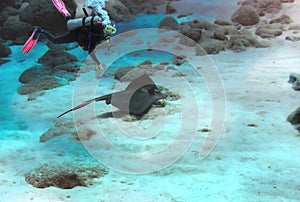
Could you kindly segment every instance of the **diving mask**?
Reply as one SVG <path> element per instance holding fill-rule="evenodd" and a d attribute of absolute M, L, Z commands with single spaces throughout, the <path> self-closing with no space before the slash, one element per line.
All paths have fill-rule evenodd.
<path fill-rule="evenodd" d="M 117 31 L 118 30 L 114 27 L 116 26 L 110 25 L 106 25 L 105 29 L 105 33 L 111 35 L 115 34 Z"/>

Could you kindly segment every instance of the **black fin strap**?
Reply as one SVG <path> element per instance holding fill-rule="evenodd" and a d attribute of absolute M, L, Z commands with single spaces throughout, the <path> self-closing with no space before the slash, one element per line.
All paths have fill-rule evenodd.
<path fill-rule="evenodd" d="M 82 9 L 86 17 L 88 17 L 89 16 L 85 8 L 83 7 Z"/>
<path fill-rule="evenodd" d="M 85 21 L 86 17 L 85 17 L 83 18 L 82 19 L 82 25 L 84 29 L 85 27 Z"/>

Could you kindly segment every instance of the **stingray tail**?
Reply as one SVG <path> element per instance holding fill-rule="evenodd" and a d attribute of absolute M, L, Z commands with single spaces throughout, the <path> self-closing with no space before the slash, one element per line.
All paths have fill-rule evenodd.
<path fill-rule="evenodd" d="M 110 94 L 102 96 L 95 98 L 96 103 L 97 101 L 101 101 L 105 100 L 106 102 L 106 104 L 110 104 L 111 103 L 111 99 L 112 95 Z"/>
<path fill-rule="evenodd" d="M 95 98 L 88 100 L 81 104 L 63 113 L 56 118 L 59 118 L 68 113 L 72 111 L 74 111 L 83 107 L 95 101 L 95 102 L 99 101 L 106 100 L 106 104 L 110 104 L 111 97 L 110 93 L 109 95 L 106 95 Z"/>
<path fill-rule="evenodd" d="M 83 103 L 65 112 L 58 116 L 57 118 L 59 118 L 68 113 L 72 111 L 74 111 L 83 107 L 93 102 L 94 100 L 95 102 L 95 99 L 91 99 L 87 101 L 86 101 Z"/>

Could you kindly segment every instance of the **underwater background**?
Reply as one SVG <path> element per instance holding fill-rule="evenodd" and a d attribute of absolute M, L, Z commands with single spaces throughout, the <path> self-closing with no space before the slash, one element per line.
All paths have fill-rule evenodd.
<path fill-rule="evenodd" d="M 299 91 L 300 87 L 300 0 L 212 0 L 208 1 L 196 0 L 110 0 L 102 2 L 111 19 L 115 21 L 118 31 L 109 41 L 105 41 L 97 46 L 95 53 L 103 65 L 99 71 L 87 52 L 74 43 L 58 45 L 50 44 L 42 36 L 30 54 L 22 54 L 21 49 L 36 25 L 56 35 L 67 32 L 65 18 L 55 9 L 50 0 L 1 0 L 0 5 L 0 133 L 0 201 L 178 201 L 300 201 L 300 141 L 299 137 L 300 125 Z M 149 76 L 161 92 L 169 96 L 152 103 L 149 98 L 134 100 L 139 103 L 151 102 L 151 109 L 141 116 L 121 113 L 119 109 L 104 102 L 94 102 L 82 108 L 58 118 L 60 114 L 90 99 L 127 89 L 134 80 L 145 74 Z M 82 6 L 83 0 L 64 0 L 72 15 Z"/>

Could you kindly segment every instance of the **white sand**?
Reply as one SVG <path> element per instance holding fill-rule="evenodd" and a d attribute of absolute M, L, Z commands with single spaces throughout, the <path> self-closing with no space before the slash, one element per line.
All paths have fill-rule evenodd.
<path fill-rule="evenodd" d="M 300 141 L 297 131 L 285 120 L 288 114 L 299 106 L 300 93 L 293 91 L 287 82 L 290 72 L 299 72 L 300 56 L 300 42 L 285 41 L 283 36 L 276 40 L 272 40 L 273 46 L 269 48 L 259 49 L 249 49 L 245 52 L 239 53 L 228 51 L 209 57 L 218 69 L 224 84 L 226 95 L 226 115 L 224 131 L 216 147 L 206 159 L 199 159 L 199 152 L 203 138 L 211 133 L 198 133 L 192 147 L 186 152 L 182 158 L 169 167 L 158 172 L 142 175 L 133 175 L 115 171 L 111 169 L 107 175 L 102 178 L 100 183 L 90 187 L 77 187 L 70 190 L 64 190 L 52 187 L 44 189 L 37 189 L 26 183 L 23 174 L 44 163 L 67 162 L 81 162 L 96 163 L 79 143 L 69 139 L 67 135 L 56 138 L 44 143 L 39 142 L 40 135 L 53 125 L 57 115 L 72 106 L 72 94 L 74 83 L 63 87 L 48 91 L 44 95 L 31 102 L 27 102 L 27 96 L 20 96 L 15 93 L 20 85 L 17 80 L 21 72 L 30 67 L 43 54 L 46 49 L 42 43 L 30 56 L 19 55 L 20 47 L 14 47 L 12 58 L 19 58 L 1 66 L 1 123 L 2 128 L 0 142 L 0 201 L 187 201 L 300 201 L 299 179 L 300 171 L 299 167 Z M 197 129 L 210 128 L 211 108 L 211 101 L 202 84 L 197 84 L 199 78 L 188 75 L 192 86 L 201 87 L 196 94 L 199 101 L 200 124 Z M 100 119 L 102 127 L 109 135 L 114 135 L 111 140 L 123 149 L 135 152 L 135 141 L 118 136 L 118 128 L 113 127 L 115 123 L 112 119 Z M 159 143 L 165 143 L 174 137 L 173 126 L 170 122 L 166 128 L 166 136 L 158 137 Z M 97 91 L 97 95 L 112 91 L 108 87 L 114 80 L 106 78 Z M 285 11 L 292 14 L 294 20 L 300 21 L 295 12 L 299 4 L 297 0 L 294 6 Z M 120 42 L 119 46 L 124 48 L 132 46 L 134 38 Z M 97 105 L 97 114 L 112 109 L 101 104 Z M 91 83 L 95 82 L 93 72 L 83 76 Z M 91 95 L 85 93 L 77 102 L 93 97 L 92 89 L 86 89 L 91 91 Z M 111 48 L 115 56 L 122 51 L 116 46 Z M 176 102 L 170 102 L 165 108 L 177 108 Z M 146 59 L 142 57 L 137 57 L 135 65 Z M 72 115 L 67 115 L 64 119 L 71 119 Z M 254 124 L 258 127 L 249 127 L 248 124 Z M 155 151 L 156 142 L 152 146 Z M 183 93 L 185 98 L 189 93 Z M 84 93 L 82 88 L 79 93 Z M 94 124 L 87 127 L 93 128 Z"/>

